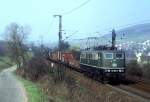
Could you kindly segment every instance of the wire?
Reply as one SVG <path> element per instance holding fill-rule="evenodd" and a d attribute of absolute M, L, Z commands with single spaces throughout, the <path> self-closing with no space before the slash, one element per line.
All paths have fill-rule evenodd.
<path fill-rule="evenodd" d="M 80 5 L 74 8 L 69 11 L 62 14 L 63 15 L 68 15 L 75 11 L 79 9 L 91 1 L 92 0 L 88 0 L 86 1 Z"/>
<path fill-rule="evenodd" d="M 51 28 L 54 22 L 54 17 L 53 17 L 50 23 L 50 26 L 49 27 Z"/>
<path fill-rule="evenodd" d="M 75 31 L 74 33 L 69 36 L 68 36 L 63 40 L 67 40 L 68 39 L 77 33 L 79 31 Z"/>
<path fill-rule="evenodd" d="M 51 33 L 53 25 L 55 20 L 54 17 L 53 17 L 50 22 L 48 31 L 47 32 L 47 33 Z"/>

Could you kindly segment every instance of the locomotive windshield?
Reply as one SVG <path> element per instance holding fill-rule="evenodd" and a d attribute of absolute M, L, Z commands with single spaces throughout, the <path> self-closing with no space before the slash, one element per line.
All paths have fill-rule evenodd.
<path fill-rule="evenodd" d="M 124 54 L 122 53 L 105 53 L 104 56 L 105 59 L 115 59 L 113 58 L 120 59 L 124 59 Z"/>
<path fill-rule="evenodd" d="M 113 59 L 113 53 L 105 53 L 105 59 Z"/>
<path fill-rule="evenodd" d="M 123 59 L 124 57 L 125 56 L 121 53 L 116 53 L 116 59 Z"/>

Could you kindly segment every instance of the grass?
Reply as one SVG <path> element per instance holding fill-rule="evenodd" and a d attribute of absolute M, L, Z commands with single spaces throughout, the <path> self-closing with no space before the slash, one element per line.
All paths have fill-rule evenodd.
<path fill-rule="evenodd" d="M 2 71 L 4 69 L 12 66 L 16 64 L 10 59 L 10 56 L 9 58 L 6 54 L 6 56 L 0 56 L 0 71 Z M 33 53 L 31 52 L 27 52 L 27 58 L 28 60 L 32 58 L 33 57 Z"/>
<path fill-rule="evenodd" d="M 0 71 L 13 65 L 13 64 L 9 57 L 5 56 L 1 57 L 0 58 Z"/>
<path fill-rule="evenodd" d="M 17 77 L 23 84 L 26 90 L 28 99 L 28 102 L 48 102 L 48 98 L 47 97 L 38 85 L 30 81 L 24 79 L 18 76 Z"/>
<path fill-rule="evenodd" d="M 10 58 L 11 57 L 5 56 L 0 56 L 0 71 L 2 71 L 4 69 L 12 66 L 15 65 L 15 61 L 14 63 Z M 33 57 L 33 53 L 29 52 L 27 52 L 28 58 L 26 59 L 31 59 Z"/>

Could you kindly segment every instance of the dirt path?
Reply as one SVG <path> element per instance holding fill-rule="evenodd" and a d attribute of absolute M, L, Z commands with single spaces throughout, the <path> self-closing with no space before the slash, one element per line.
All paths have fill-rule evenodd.
<path fill-rule="evenodd" d="M 27 102 L 26 94 L 23 86 L 16 78 L 12 73 L 13 70 L 15 70 L 15 67 L 14 67 L 7 69 L 3 70 L 0 74 L 0 102 Z"/>

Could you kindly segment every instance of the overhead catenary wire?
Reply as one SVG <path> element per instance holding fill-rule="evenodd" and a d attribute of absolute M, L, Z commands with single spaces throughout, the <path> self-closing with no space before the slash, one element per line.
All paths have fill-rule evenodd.
<path fill-rule="evenodd" d="M 68 40 L 79 31 L 75 31 L 75 32 L 68 36 L 63 39 L 62 41 Z"/>
<path fill-rule="evenodd" d="M 52 28 L 54 21 L 54 17 L 53 17 L 50 23 L 49 27 Z M 50 30 L 51 30 L 51 29 L 50 28 Z"/>
<path fill-rule="evenodd" d="M 137 24 L 143 24 L 143 23 L 140 23 L 141 21 L 140 22 L 134 22 L 135 23 L 125 24 L 125 25 L 120 25 L 120 26 L 112 27 L 118 30 L 117 31 L 119 31 L 122 30 L 123 28 L 126 28 L 131 26 L 137 25 Z M 79 6 L 80 6 L 76 7 L 76 9 L 75 8 L 67 12 L 66 12 L 66 15 L 71 13 L 74 12 L 74 10 L 76 10 L 80 8 L 80 6 L 82 7 L 81 5 L 83 5 L 84 6 L 86 4 L 86 2 L 88 3 L 90 0 L 88 0 Z M 74 34 L 73 34 L 65 38 L 64 40 L 68 39 L 73 36 Z M 106 37 L 103 37 L 105 40 L 107 40 L 107 42 L 111 43 L 111 41 L 109 40 Z M 120 38 L 121 40 L 124 39 L 124 36 L 125 36 L 126 32 L 123 33 L 123 37 Z M 150 22 L 150 20 L 144 20 L 144 23 L 146 21 L 146 22 Z M 54 20 L 51 21 L 50 25 L 52 25 L 54 21 Z M 95 32 L 95 33 L 99 33 L 99 32 Z M 78 39 L 78 40 L 81 40 L 81 39 Z M 110 27 L 109 29 L 111 29 Z M 107 33 L 108 35 L 109 33 Z M 105 35 L 104 33 L 103 35 Z M 83 39 L 84 40 L 84 38 Z M 78 7 L 79 7 L 79 8 Z M 143 22 L 143 21 L 142 21 Z M 127 39 L 127 38 L 126 38 Z M 75 39 L 74 40 L 75 40 Z M 77 40 L 77 39 L 76 40 Z"/>
<path fill-rule="evenodd" d="M 79 9 L 91 1 L 92 0 L 87 0 L 78 6 L 74 8 L 69 11 L 62 13 L 62 15 L 68 15 L 75 11 Z"/>
<path fill-rule="evenodd" d="M 74 33 L 69 36 L 68 36 L 63 40 L 66 40 L 70 38 L 78 32 L 79 31 L 75 31 Z"/>
<path fill-rule="evenodd" d="M 46 31 L 47 35 L 49 33 L 51 33 L 54 22 L 54 20 L 56 19 L 52 18 L 48 26 L 48 30 Z"/>

